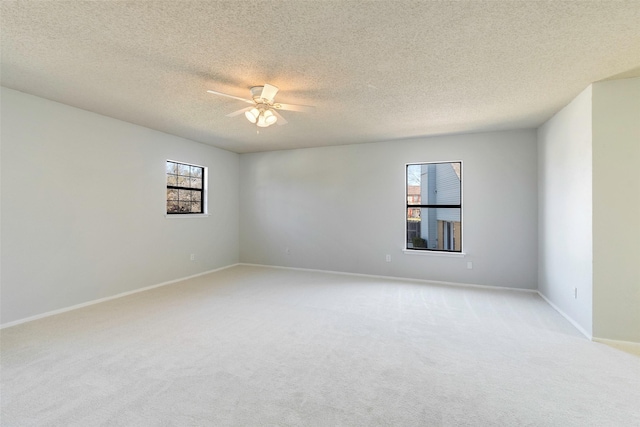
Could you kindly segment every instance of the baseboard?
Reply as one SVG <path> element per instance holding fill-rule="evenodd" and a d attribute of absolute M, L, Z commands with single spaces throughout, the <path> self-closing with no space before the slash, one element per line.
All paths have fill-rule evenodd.
<path fill-rule="evenodd" d="M 563 311 L 556 305 L 552 302 L 543 294 L 539 291 L 537 291 L 538 295 L 542 298 L 555 310 L 568 321 L 581 333 L 590 340 L 592 340 L 592 335 L 585 330 L 572 318 Z"/>
<path fill-rule="evenodd" d="M 36 320 L 55 315 L 78 309 L 134 294 L 183 281 L 226 269 L 239 265 L 238 263 L 214 269 L 188 276 L 153 285 L 138 289 L 121 293 L 115 295 L 94 300 L 64 308 L 51 311 L 10 322 L 0 325 L 0 329 L 3 329 Z"/>
<path fill-rule="evenodd" d="M 615 340 L 596 337 L 592 337 L 594 342 L 598 342 L 631 354 L 635 355 L 640 356 L 640 343 L 628 341 Z"/>
<path fill-rule="evenodd" d="M 302 271 L 327 273 L 352 276 L 390 280 L 406 281 L 410 282 L 459 287 L 483 289 L 496 290 L 516 291 L 520 292 L 537 293 L 537 290 L 533 289 L 527 289 L 507 287 L 494 286 L 474 284 L 440 281 L 392 276 L 376 275 L 368 274 L 316 269 L 269 265 L 249 263 L 242 263 L 242 262 L 237 265 L 271 268 Z"/>

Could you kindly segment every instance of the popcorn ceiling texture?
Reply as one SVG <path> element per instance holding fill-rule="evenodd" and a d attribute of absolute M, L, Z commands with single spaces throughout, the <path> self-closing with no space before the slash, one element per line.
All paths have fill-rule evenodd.
<path fill-rule="evenodd" d="M 640 75 L 640 1 L 598 2 L 476 1 L 442 2 L 382 1 L 281 1 L 247 2 L 231 1 L 1 2 L 1 82 L 4 86 L 133 123 L 241 153 L 246 152 L 387 140 L 424 135 L 533 127 L 540 125 L 592 82 L 617 76 L 630 77 Z M 249 87 L 270 82 L 280 88 L 277 101 L 317 106 L 316 113 L 282 112 L 290 124 L 259 130 L 241 116 L 229 118 L 224 115 L 246 106 L 239 101 L 205 93 L 209 89 L 249 98 Z"/>

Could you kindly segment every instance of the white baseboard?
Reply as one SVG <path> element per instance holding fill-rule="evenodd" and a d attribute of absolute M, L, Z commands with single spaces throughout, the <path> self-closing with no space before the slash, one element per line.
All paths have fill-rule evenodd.
<path fill-rule="evenodd" d="M 64 308 L 51 311 L 10 322 L 5 323 L 0 325 L 0 329 L 4 329 L 24 323 L 63 313 L 96 304 L 142 292 L 179 282 L 219 271 L 239 265 L 238 263 L 210 270 L 196 274 L 141 288 L 94 300 Z"/>
<path fill-rule="evenodd" d="M 597 337 L 593 337 L 593 342 L 598 342 L 635 355 L 640 356 L 640 343 L 627 341 L 615 340 L 601 338 Z"/>
<path fill-rule="evenodd" d="M 581 333 L 590 340 L 592 340 L 592 335 L 589 333 L 580 325 L 572 318 L 564 312 L 556 305 L 552 302 L 543 294 L 539 291 L 537 291 L 538 295 L 542 298 L 555 310 L 568 321 Z"/>
<path fill-rule="evenodd" d="M 393 276 L 376 275 L 368 274 L 316 269 L 292 267 L 259 264 L 247 263 L 240 263 L 237 265 L 271 268 L 292 270 L 314 272 L 327 273 L 352 276 L 361 277 L 382 279 L 414 282 L 438 285 L 450 286 L 496 290 L 518 291 L 519 292 L 537 293 L 537 290 L 533 289 L 527 289 L 507 287 L 494 286 L 453 282 L 437 281 L 433 280 L 409 278 Z"/>

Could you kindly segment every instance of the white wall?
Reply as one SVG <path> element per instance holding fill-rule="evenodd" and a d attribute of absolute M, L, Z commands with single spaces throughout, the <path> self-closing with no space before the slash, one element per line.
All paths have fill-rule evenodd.
<path fill-rule="evenodd" d="M 640 78 L 602 82 L 593 84 L 593 194 L 594 298 L 593 310 L 594 322 L 593 337 L 627 341 L 640 342 Z"/>
<path fill-rule="evenodd" d="M 47 312 L 194 274 L 238 262 L 238 181 L 239 155 L 11 90 L 2 87 L 1 172 L 2 209 L 1 214 L 1 320 L 3 324 Z M 165 201 L 165 159 L 174 159 L 209 167 L 209 218 L 166 219 L 164 215 Z M 195 263 L 188 260 L 191 253 L 197 254 Z"/>
<path fill-rule="evenodd" d="M 535 289 L 537 285 L 537 154 L 535 130 L 525 130 L 436 137 L 379 143 L 246 154 L 241 155 L 240 166 L 240 258 L 243 262 L 487 285 Z M 446 161 L 463 160 L 463 248 L 467 257 L 404 254 L 405 230 L 405 163 Z M 473 262 L 473 270 L 466 269 L 468 260 Z M 391 254 L 391 263 L 385 262 L 385 254 Z"/>
<path fill-rule="evenodd" d="M 538 176 L 539 242 L 539 265 L 538 269 L 539 291 L 564 313 L 576 322 L 589 337 L 592 333 L 592 213 L 592 153 L 591 148 L 592 103 L 592 89 L 590 85 L 569 104 L 538 129 L 538 153 L 539 157 Z M 574 298 L 576 287 L 578 298 Z"/>

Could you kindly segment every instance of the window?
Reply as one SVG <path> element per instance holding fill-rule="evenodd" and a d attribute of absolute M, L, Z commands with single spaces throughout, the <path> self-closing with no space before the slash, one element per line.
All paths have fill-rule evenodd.
<path fill-rule="evenodd" d="M 167 185 L 166 200 L 166 213 L 171 215 L 176 214 L 206 214 L 206 196 L 205 192 L 206 186 L 206 169 L 205 167 L 167 160 L 166 165 L 166 181 Z"/>
<path fill-rule="evenodd" d="M 441 162 L 433 163 L 407 164 L 406 169 L 406 249 L 413 250 L 455 252 L 462 252 L 462 162 Z"/>

